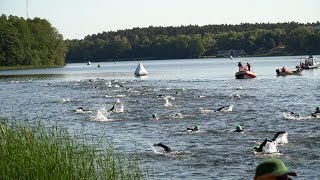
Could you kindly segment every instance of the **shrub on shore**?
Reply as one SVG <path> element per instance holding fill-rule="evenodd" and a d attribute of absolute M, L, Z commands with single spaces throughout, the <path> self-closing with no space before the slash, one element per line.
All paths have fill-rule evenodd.
<path fill-rule="evenodd" d="M 82 142 L 78 139 L 71 137 L 66 130 L 56 125 L 50 128 L 45 128 L 43 124 L 39 122 L 32 124 L 25 122 L 9 122 L 8 119 L 0 119 L 0 174 L 1 179 L 143 179 L 143 174 L 139 158 L 135 155 L 130 156 L 123 152 L 117 153 L 110 142 L 106 147 L 101 148 L 87 144 L 85 140 Z"/>

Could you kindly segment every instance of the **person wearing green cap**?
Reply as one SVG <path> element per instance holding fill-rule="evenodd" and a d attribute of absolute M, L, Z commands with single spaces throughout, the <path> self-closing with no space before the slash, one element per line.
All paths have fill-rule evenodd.
<path fill-rule="evenodd" d="M 282 160 L 275 158 L 270 158 L 265 160 L 257 166 L 255 174 L 254 180 L 289 180 L 292 179 L 288 176 L 297 176 L 297 174 L 293 171 L 288 170 L 288 169 Z"/>
<path fill-rule="evenodd" d="M 199 131 L 200 127 L 199 125 L 195 125 L 194 128 L 191 128 L 187 127 L 187 131 L 191 132 L 195 131 Z"/>
<path fill-rule="evenodd" d="M 243 132 L 243 130 L 241 126 L 242 125 L 237 125 L 235 130 L 233 131 L 236 132 Z"/>

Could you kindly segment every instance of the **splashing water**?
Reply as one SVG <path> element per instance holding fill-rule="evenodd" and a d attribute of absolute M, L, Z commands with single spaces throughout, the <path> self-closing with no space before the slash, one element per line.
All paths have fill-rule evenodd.
<path fill-rule="evenodd" d="M 156 149 L 150 142 L 146 141 L 148 144 L 156 154 L 161 154 L 161 152 L 158 152 Z"/>
<path fill-rule="evenodd" d="M 174 105 L 170 102 L 168 97 L 166 96 L 165 98 L 164 96 L 165 104 L 162 106 L 167 107 L 172 106 Z"/>
<path fill-rule="evenodd" d="M 288 143 L 288 139 L 287 136 L 288 138 L 288 133 L 287 132 L 282 134 L 281 134 L 273 141 L 277 144 L 287 144 Z"/>
<path fill-rule="evenodd" d="M 288 113 L 284 112 L 283 115 L 284 118 L 290 120 L 306 120 L 315 119 L 319 117 L 307 116 L 295 116 L 290 113 Z"/>
<path fill-rule="evenodd" d="M 267 142 L 264 148 L 262 149 L 263 153 L 278 153 L 279 151 L 275 142 Z"/>
<path fill-rule="evenodd" d="M 97 121 L 101 122 L 110 121 L 113 119 L 109 118 L 110 117 L 110 113 L 107 112 L 103 113 L 103 111 L 99 110 L 98 109 L 96 116 L 90 118 L 90 121 Z"/>
<path fill-rule="evenodd" d="M 176 151 L 174 150 L 171 152 L 157 151 L 156 149 L 150 142 L 146 141 L 148 144 L 156 154 L 164 155 L 166 156 L 175 157 L 179 156 L 179 157 L 183 156 L 187 156 L 193 154 L 189 151 Z"/>

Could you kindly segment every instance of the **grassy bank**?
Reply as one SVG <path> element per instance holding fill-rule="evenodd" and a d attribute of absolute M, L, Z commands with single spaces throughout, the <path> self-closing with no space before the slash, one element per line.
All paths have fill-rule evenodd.
<path fill-rule="evenodd" d="M 22 123 L 14 121 L 9 123 L 8 119 L 0 119 L 0 175 L 1 179 L 143 179 L 143 173 L 140 164 L 140 160 L 136 155 L 130 156 L 123 152 L 119 153 L 115 152 L 110 142 L 107 147 L 99 148 L 88 145 L 89 144 L 73 138 L 62 128 L 55 126 L 51 128 L 46 128 L 40 123 L 29 125 L 26 122 Z"/>
<path fill-rule="evenodd" d="M 37 66 L 35 65 L 19 65 L 17 66 L 0 66 L 0 70 L 15 70 L 30 69 L 36 69 L 51 68 L 59 68 L 64 66 L 58 66 L 42 65 Z"/>

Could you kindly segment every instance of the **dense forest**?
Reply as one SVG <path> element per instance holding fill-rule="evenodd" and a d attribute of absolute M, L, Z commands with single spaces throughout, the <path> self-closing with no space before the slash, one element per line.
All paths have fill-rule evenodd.
<path fill-rule="evenodd" d="M 212 25 L 200 26 L 194 25 L 175 27 L 158 27 L 136 28 L 124 30 L 119 30 L 115 32 L 104 32 L 87 36 L 83 39 L 79 40 L 65 40 L 66 44 L 69 50 L 66 57 L 67 62 L 98 61 L 104 61 L 130 59 L 157 59 L 180 58 L 196 58 L 204 56 L 227 56 L 232 55 L 236 56 L 265 55 L 282 55 L 305 54 L 320 53 L 320 31 L 319 33 L 320 22 L 304 24 L 293 22 L 288 23 L 278 23 L 274 24 L 266 23 L 259 23 L 253 24 L 243 23 L 239 25 Z"/>
<path fill-rule="evenodd" d="M 52 67 L 63 66 L 67 62 L 104 61 L 142 59 L 166 59 L 189 58 L 210 57 L 214 56 L 219 57 L 237 56 L 278 55 L 311 54 L 320 54 L 320 22 L 303 24 L 294 22 L 269 24 L 271 23 L 258 23 L 254 24 L 244 23 L 237 25 L 208 25 L 202 26 L 192 25 L 176 27 L 155 27 L 137 28 L 99 33 L 87 36 L 83 39 L 66 40 L 64 41 L 62 36 L 47 20 L 38 18 L 30 19 L 25 19 L 20 17 L 0 15 L 0 66 L 21 66 L 44 67 Z"/>
<path fill-rule="evenodd" d="M 20 17 L 12 16 L 0 15 L 0 66 L 21 66 L 44 67 L 57 67 L 65 65 L 65 57 L 67 50 L 65 43 L 62 36 L 47 20 L 38 18 L 24 20 L 26 19 Z"/>

